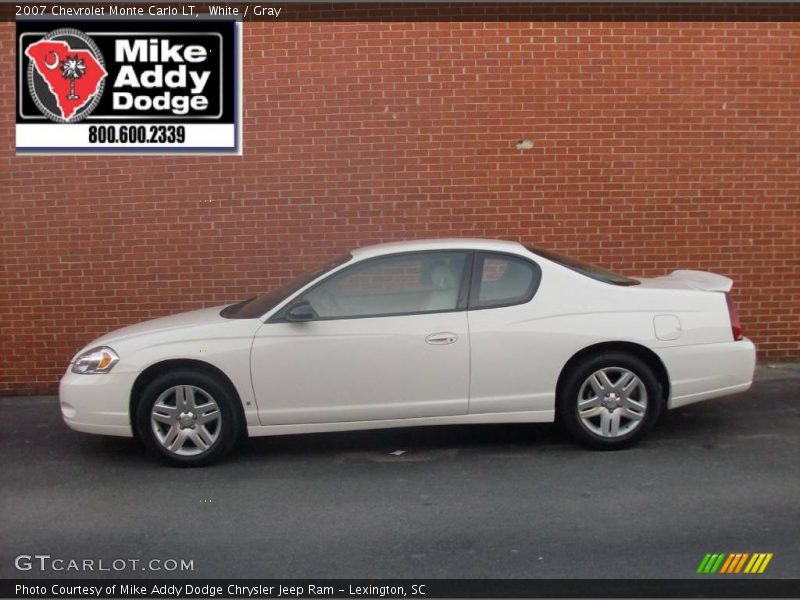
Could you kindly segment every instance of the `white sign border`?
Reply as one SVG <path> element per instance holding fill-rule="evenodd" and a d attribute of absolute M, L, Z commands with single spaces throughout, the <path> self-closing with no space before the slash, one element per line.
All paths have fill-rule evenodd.
<path fill-rule="evenodd" d="M 234 73 L 234 147 L 168 147 L 161 145 L 150 145 L 121 148 L 87 147 L 54 148 L 50 147 L 26 147 L 16 146 L 16 154 L 40 156 L 55 155 L 115 155 L 128 156 L 137 155 L 156 156 L 160 155 L 171 156 L 203 156 L 216 155 L 239 156 L 243 155 L 242 116 L 242 97 L 243 85 L 242 72 L 243 24 L 241 20 L 231 19 L 233 25 L 235 58 Z M 184 32 L 165 32 L 151 32 L 152 33 L 188 35 Z M 216 32 L 209 32 L 204 35 L 215 35 L 220 37 L 220 47 L 222 47 L 222 36 Z M 22 62 L 18 56 L 18 71 L 21 77 Z M 144 118 L 126 116 L 119 119 L 139 119 Z M 223 88 L 220 80 L 220 98 L 222 101 Z M 20 41 L 27 33 L 34 36 L 35 32 L 28 32 L 20 37 Z M 149 119 L 163 119 L 163 117 L 143 117 Z M 220 117 L 206 116 L 200 118 L 209 119 Z M 219 59 L 221 69 L 223 59 L 222 54 Z M 95 117 L 99 119 L 109 119 L 114 117 Z M 66 127 L 74 124 L 59 124 Z M 90 114 L 85 120 L 93 119 Z M 17 49 L 19 54 L 21 47 L 21 43 Z M 22 90 L 18 90 L 20 100 Z M 105 34 L 111 34 L 114 32 L 101 32 Z M 42 115 L 41 120 L 47 120 Z"/>

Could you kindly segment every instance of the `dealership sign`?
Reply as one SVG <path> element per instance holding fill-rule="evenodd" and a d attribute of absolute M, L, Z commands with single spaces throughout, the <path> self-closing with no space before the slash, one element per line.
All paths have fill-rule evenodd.
<path fill-rule="evenodd" d="M 87 152 L 91 153 L 144 152 L 170 153 L 177 152 L 238 153 L 241 149 L 240 98 L 240 23 L 230 20 L 204 20 L 197 22 L 181 22 L 95 20 L 70 23 L 38 20 L 17 20 L 17 98 L 16 135 L 18 152 Z"/>

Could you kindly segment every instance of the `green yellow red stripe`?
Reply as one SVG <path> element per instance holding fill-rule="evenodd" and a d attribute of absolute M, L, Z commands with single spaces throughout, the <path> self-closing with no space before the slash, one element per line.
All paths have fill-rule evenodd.
<path fill-rule="evenodd" d="M 738 574 L 743 572 L 745 574 L 759 574 L 764 572 L 767 566 L 773 557 L 773 553 L 743 553 L 706 553 L 697 568 L 696 572 L 700 574 Z"/>

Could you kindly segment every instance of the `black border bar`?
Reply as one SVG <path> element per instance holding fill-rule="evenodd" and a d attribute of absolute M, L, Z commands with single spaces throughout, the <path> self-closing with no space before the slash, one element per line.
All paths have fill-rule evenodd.
<path fill-rule="evenodd" d="M 797 598 L 800 591 L 800 579 L 772 579 L 760 577 L 710 576 L 690 579 L 511 579 L 306 579 L 112 579 L 0 579 L 0 598 L 63 598 L 67 599 L 90 598 L 248 598 L 252 599 L 275 598 L 568 598 Z M 310 589 L 328 586 L 333 593 L 312 593 Z"/>
<path fill-rule="evenodd" d="M 414 2 L 299 2 L 283 3 L 279 0 L 265 0 L 260 4 L 282 8 L 279 17 L 256 17 L 253 10 L 247 10 L 250 1 L 224 1 L 218 2 L 193 2 L 197 14 L 208 16 L 210 5 L 237 7 L 246 22 L 260 21 L 275 22 L 517 22 L 543 21 L 548 22 L 570 21 L 581 22 L 604 21 L 620 22 L 633 21 L 659 22 L 682 21 L 692 22 L 733 21 L 800 21 L 800 3 L 788 1 L 758 2 L 603 2 L 598 0 L 565 2 Z M 74 9 L 78 7 L 100 7 L 115 4 L 120 6 L 175 7 L 179 13 L 182 2 L 170 2 L 161 0 L 126 2 L 79 1 L 72 3 L 49 0 L 34 1 L 28 0 L 10 4 L 0 3 L 0 20 L 13 21 L 16 17 L 16 6 L 34 5 L 47 7 L 46 15 L 32 18 L 46 19 L 55 18 L 49 11 L 54 4 Z"/>

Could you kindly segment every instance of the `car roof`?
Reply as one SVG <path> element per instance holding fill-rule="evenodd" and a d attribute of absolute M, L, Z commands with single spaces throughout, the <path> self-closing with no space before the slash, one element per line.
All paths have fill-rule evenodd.
<path fill-rule="evenodd" d="M 403 252 L 409 252 L 431 250 L 481 250 L 519 253 L 525 247 L 517 241 L 474 238 L 442 238 L 440 239 L 427 239 L 392 242 L 367 246 L 352 250 L 351 254 L 357 258 L 365 258 Z"/>

